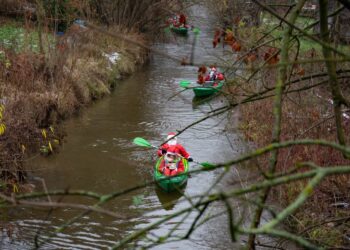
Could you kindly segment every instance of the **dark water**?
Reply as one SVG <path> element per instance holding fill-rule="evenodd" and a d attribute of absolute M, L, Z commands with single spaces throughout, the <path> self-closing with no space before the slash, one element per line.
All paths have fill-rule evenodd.
<path fill-rule="evenodd" d="M 191 91 L 183 92 L 170 100 L 167 99 L 182 89 L 178 85 L 180 80 L 196 80 L 197 67 L 184 67 L 168 59 L 154 55 L 150 64 L 119 84 L 112 95 L 98 102 L 77 117 L 66 122 L 65 126 L 68 133 L 67 140 L 60 153 L 51 157 L 33 160 L 29 164 L 32 169 L 46 169 L 33 172 L 37 176 L 43 177 L 49 190 L 69 188 L 89 190 L 100 193 L 107 193 L 128 188 L 152 180 L 152 169 L 156 159 L 154 150 L 140 148 L 132 144 L 133 138 L 140 136 L 157 145 L 165 138 L 167 133 L 182 128 L 204 116 L 206 112 L 225 103 L 225 98 L 215 97 L 208 103 L 197 104 L 192 102 L 193 95 Z M 127 220 L 119 220 L 93 213 L 85 216 L 43 246 L 44 249 L 98 249 L 111 247 L 124 236 L 155 221 L 163 216 L 188 206 L 188 202 L 182 196 L 174 194 L 165 194 L 153 185 L 117 198 L 108 204 L 107 208 L 128 218 Z M 226 126 L 231 117 L 226 115 L 210 119 L 193 127 L 180 135 L 178 139 L 197 161 L 221 162 L 233 158 L 238 150 L 235 145 L 236 135 L 226 132 Z M 5 222 L 8 218 L 13 228 L 11 237 L 4 233 L 2 249 L 32 249 L 34 236 L 40 229 L 40 235 L 45 238 L 46 234 L 61 225 L 80 212 L 73 209 L 58 209 L 49 214 L 46 209 L 13 209 L 2 215 Z M 229 246 L 219 238 L 225 235 L 224 228 L 218 221 L 208 225 L 201 226 L 191 240 L 167 244 L 154 249 L 210 249 L 214 247 L 224 249 Z M 192 23 L 201 28 L 200 39 L 197 44 L 195 61 L 208 63 L 217 61 L 217 57 L 222 56 L 222 49 L 212 50 L 211 43 L 213 32 L 213 23 L 204 7 L 198 6 L 193 9 Z M 221 171 L 194 174 L 189 180 L 184 193 L 189 196 L 199 194 L 209 188 Z M 188 38 L 172 37 L 172 42 L 155 45 L 156 48 L 178 57 L 189 56 L 193 37 L 191 33 Z M 181 217 L 171 220 L 152 232 L 158 235 L 166 234 Z M 186 232 L 196 213 L 192 213 L 174 233 L 179 234 Z M 83 202 L 82 198 L 64 198 L 64 202 Z M 142 199 L 141 205 L 135 205 L 132 200 L 136 195 Z M 144 240 L 137 242 L 141 245 L 149 244 Z M 172 200 L 175 204 L 171 206 L 164 205 Z"/>

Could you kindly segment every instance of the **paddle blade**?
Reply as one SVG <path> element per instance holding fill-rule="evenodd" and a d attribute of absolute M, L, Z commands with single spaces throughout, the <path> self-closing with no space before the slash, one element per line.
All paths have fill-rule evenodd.
<path fill-rule="evenodd" d="M 166 27 L 164 30 L 165 33 L 168 34 L 171 32 L 171 31 L 170 27 Z"/>
<path fill-rule="evenodd" d="M 215 165 L 207 162 L 203 162 L 199 164 L 202 166 L 204 167 L 202 168 L 206 168 L 204 169 L 209 170 L 215 168 Z"/>
<path fill-rule="evenodd" d="M 196 36 L 200 34 L 200 32 L 201 32 L 199 28 L 197 28 L 197 27 L 193 29 L 193 32 Z"/>
<path fill-rule="evenodd" d="M 180 84 L 181 87 L 186 88 L 192 83 L 188 81 L 183 80 L 185 81 L 181 81 Z"/>
<path fill-rule="evenodd" d="M 133 141 L 133 143 L 139 146 L 146 147 L 150 148 L 151 147 L 153 146 L 146 140 L 142 138 L 138 137 L 136 137 Z"/>

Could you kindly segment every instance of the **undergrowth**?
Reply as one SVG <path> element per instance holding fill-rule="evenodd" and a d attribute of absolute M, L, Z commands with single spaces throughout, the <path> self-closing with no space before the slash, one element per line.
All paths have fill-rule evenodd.
<path fill-rule="evenodd" d="M 146 62 L 149 53 L 145 49 L 137 48 L 123 42 L 119 42 L 80 25 L 72 25 L 66 32 L 64 36 L 54 37 L 47 33 L 42 33 L 43 37 L 48 37 L 49 45 L 42 54 L 37 48 L 36 31 L 28 31 L 12 25 L 2 25 L 0 29 L 0 100 L 5 109 L 3 113 L 3 121 L 6 126 L 6 132 L 0 136 L 0 171 L 3 178 L 9 184 L 3 186 L 2 190 L 8 192 L 13 191 L 13 185 L 26 179 L 26 171 L 23 166 L 24 159 L 37 154 L 48 155 L 59 151 L 59 147 L 65 134 L 60 127 L 60 122 L 76 113 L 91 102 L 109 94 L 119 80 L 135 71 L 138 65 Z M 119 32 L 130 38 L 147 43 L 143 35 L 113 26 L 108 29 L 114 32 Z M 117 60 L 113 60 L 113 55 L 117 56 Z"/>

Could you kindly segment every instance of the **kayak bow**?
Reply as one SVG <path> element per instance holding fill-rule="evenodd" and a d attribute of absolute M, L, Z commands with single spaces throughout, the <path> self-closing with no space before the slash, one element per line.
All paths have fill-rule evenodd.
<path fill-rule="evenodd" d="M 187 183 L 189 167 L 188 162 L 187 160 L 183 158 L 182 161 L 184 165 L 185 169 L 181 174 L 171 177 L 163 175 L 158 169 L 159 169 L 159 165 L 164 161 L 164 157 L 163 156 L 158 159 L 158 160 L 155 166 L 154 171 L 154 178 L 158 185 L 166 192 L 170 192 L 178 189 L 182 187 Z"/>
<path fill-rule="evenodd" d="M 209 86 L 210 82 L 207 82 L 202 85 L 203 86 L 194 87 L 193 90 L 196 97 L 202 97 L 212 95 L 216 93 L 221 90 L 225 82 L 226 81 L 219 81 L 216 86 Z"/>

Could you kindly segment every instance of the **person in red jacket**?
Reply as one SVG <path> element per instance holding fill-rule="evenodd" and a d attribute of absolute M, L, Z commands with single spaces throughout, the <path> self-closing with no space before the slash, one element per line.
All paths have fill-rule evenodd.
<path fill-rule="evenodd" d="M 223 73 L 218 72 L 217 68 L 214 66 L 210 66 L 210 70 L 208 75 L 205 77 L 205 81 L 207 82 L 212 81 L 210 82 L 214 81 L 214 84 L 210 83 L 206 84 L 203 85 L 208 87 L 211 86 L 216 86 L 219 84 L 216 82 L 224 80 L 224 76 Z"/>
<path fill-rule="evenodd" d="M 216 79 L 217 80 L 221 81 L 225 79 L 224 75 L 222 74 L 224 73 L 218 73 Z"/>
<path fill-rule="evenodd" d="M 178 174 L 184 172 L 185 168 L 182 157 L 180 155 L 179 150 L 176 145 L 173 145 L 168 147 L 166 154 L 164 156 L 163 160 L 159 166 L 157 170 L 166 176 L 173 176 Z"/>
<path fill-rule="evenodd" d="M 179 16 L 179 22 L 180 26 L 184 26 L 185 28 L 186 24 L 187 20 L 186 21 L 186 16 L 185 15 L 181 13 Z"/>
<path fill-rule="evenodd" d="M 169 147 L 174 146 L 175 146 L 178 154 L 189 161 L 190 162 L 194 161 L 193 160 L 183 146 L 177 142 L 177 140 L 176 133 L 174 133 L 172 132 L 168 134 L 167 139 L 168 140 L 167 143 L 163 144 L 157 153 L 159 157 L 167 153 Z"/>

